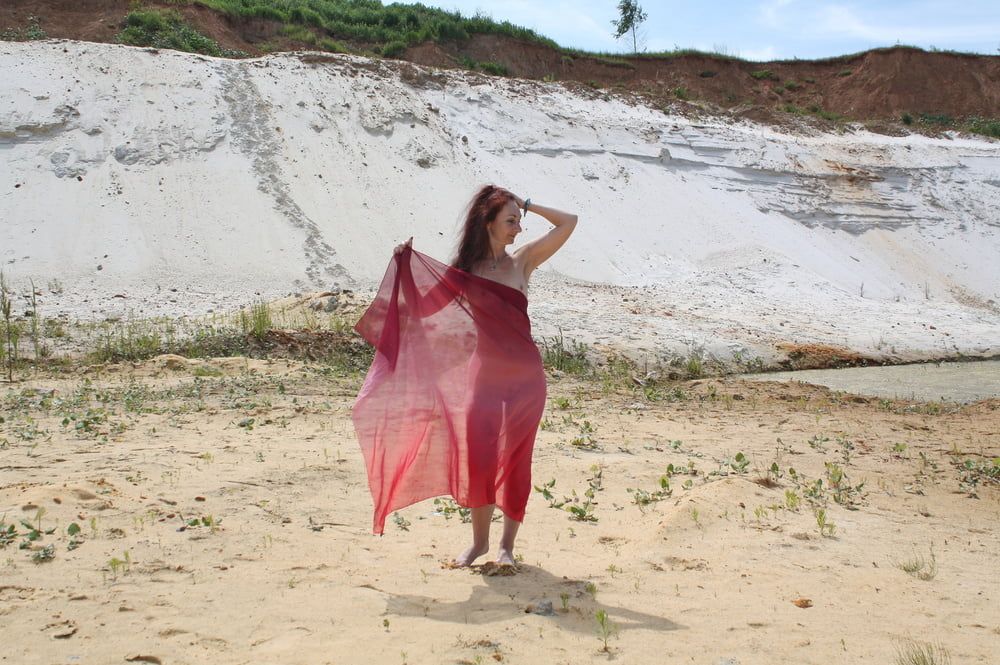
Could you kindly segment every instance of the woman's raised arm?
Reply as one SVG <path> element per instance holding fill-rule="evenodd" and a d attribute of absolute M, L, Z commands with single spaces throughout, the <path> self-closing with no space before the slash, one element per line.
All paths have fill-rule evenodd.
<path fill-rule="evenodd" d="M 540 215 L 555 226 L 548 233 L 526 244 L 513 253 L 523 260 L 525 276 L 526 280 L 534 270 L 558 251 L 569 238 L 577 224 L 577 215 L 530 202 L 525 213 L 530 212 Z M 525 209 L 524 201 L 516 197 L 516 201 L 520 208 Z"/>

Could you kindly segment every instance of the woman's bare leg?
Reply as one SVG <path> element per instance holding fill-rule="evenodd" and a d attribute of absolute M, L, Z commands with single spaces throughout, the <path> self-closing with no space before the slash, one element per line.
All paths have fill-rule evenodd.
<path fill-rule="evenodd" d="M 504 518 L 504 527 L 496 562 L 501 565 L 517 565 L 514 556 L 514 543 L 520 524 L 521 523 L 505 515 Z"/>
<path fill-rule="evenodd" d="M 455 560 L 459 566 L 469 566 L 480 556 L 488 552 L 489 548 L 489 533 L 495 505 L 490 505 L 470 509 L 473 532 L 473 544 Z"/>

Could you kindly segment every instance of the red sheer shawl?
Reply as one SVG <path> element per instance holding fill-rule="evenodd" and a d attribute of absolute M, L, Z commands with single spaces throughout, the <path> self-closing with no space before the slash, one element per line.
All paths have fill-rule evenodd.
<path fill-rule="evenodd" d="M 514 288 L 447 266 L 408 248 L 391 261 L 375 299 L 355 328 L 377 351 L 354 406 L 352 418 L 365 461 L 374 505 L 373 532 L 381 535 L 388 513 L 430 497 L 448 494 L 465 508 L 496 504 L 511 518 L 522 521 L 531 486 L 530 465 L 535 436 L 544 408 L 546 389 L 540 354 L 531 337 L 526 296 Z"/>

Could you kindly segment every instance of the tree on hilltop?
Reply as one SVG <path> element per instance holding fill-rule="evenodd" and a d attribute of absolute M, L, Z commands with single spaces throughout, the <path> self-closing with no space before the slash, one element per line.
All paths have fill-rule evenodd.
<path fill-rule="evenodd" d="M 637 54 L 638 52 L 637 27 L 646 20 L 647 15 L 643 10 L 636 0 L 620 0 L 618 4 L 619 18 L 611 22 L 615 30 L 614 36 L 617 40 L 625 35 L 630 33 L 633 41 L 633 51 Z"/>

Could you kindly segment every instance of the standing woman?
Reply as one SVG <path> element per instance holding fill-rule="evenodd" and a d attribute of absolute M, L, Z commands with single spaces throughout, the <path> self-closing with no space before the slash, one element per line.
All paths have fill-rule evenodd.
<path fill-rule="evenodd" d="M 565 243 L 576 226 L 577 216 L 524 200 L 504 189 L 490 185 L 479 190 L 470 203 L 455 259 L 449 267 L 411 249 L 410 240 L 398 246 L 375 299 L 355 328 L 378 351 L 354 406 L 353 419 L 365 460 L 375 507 L 373 530 L 381 535 L 388 513 L 427 498 L 447 494 L 472 512 L 473 542 L 454 562 L 465 567 L 489 551 L 489 531 L 494 508 L 499 505 L 505 516 L 497 563 L 514 565 L 514 542 L 531 489 L 530 464 L 536 431 L 544 409 L 546 390 L 540 354 L 532 339 L 527 310 L 527 289 L 531 273 Z M 521 229 L 521 219 L 528 211 L 544 217 L 554 226 L 547 234 L 508 253 Z"/>

